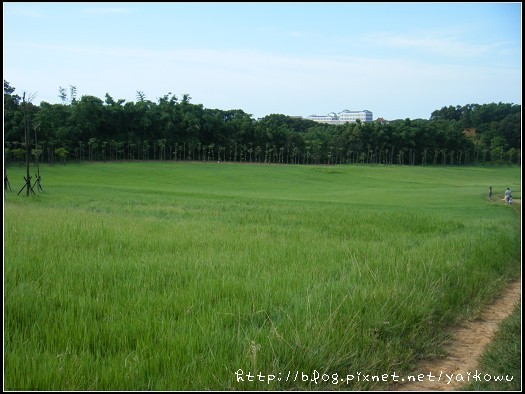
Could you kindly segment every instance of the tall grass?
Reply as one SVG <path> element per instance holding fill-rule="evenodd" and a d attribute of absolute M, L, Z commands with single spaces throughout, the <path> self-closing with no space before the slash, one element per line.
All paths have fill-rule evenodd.
<path fill-rule="evenodd" d="M 520 196 L 520 168 L 431 168 L 367 166 L 283 166 L 211 164 L 122 163 L 42 167 L 43 192 L 29 198 L 7 193 L 4 199 L 4 387 L 48 390 L 245 390 L 333 388 L 332 382 L 302 381 L 301 374 L 325 373 L 342 377 L 352 373 L 405 373 L 413 369 L 419 357 L 439 354 L 446 335 L 444 329 L 464 317 L 473 318 L 518 272 L 520 264 L 520 227 L 516 208 L 485 198 L 491 184 L 496 194 L 510 186 L 516 199 Z M 276 375 L 274 382 L 237 382 L 235 371 Z M 354 381 L 342 386 L 349 389 L 386 388 L 386 383 Z M 11 184 L 23 176 L 23 168 L 8 168 Z M 299 379 L 286 378 L 289 372 L 298 372 Z"/>

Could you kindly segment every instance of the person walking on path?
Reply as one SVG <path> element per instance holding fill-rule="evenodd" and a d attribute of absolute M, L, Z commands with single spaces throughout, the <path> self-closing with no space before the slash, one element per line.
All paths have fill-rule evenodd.
<path fill-rule="evenodd" d="M 508 205 L 510 205 L 511 199 L 511 192 L 510 188 L 506 188 L 508 189 L 506 190 L 504 196 L 505 194 L 505 203 Z"/>

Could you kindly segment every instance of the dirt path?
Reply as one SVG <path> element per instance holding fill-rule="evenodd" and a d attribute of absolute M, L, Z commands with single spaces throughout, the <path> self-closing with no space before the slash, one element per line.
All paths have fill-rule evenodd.
<path fill-rule="evenodd" d="M 467 323 L 460 327 L 453 333 L 453 337 L 446 349 L 447 357 L 435 361 L 422 363 L 415 374 L 433 375 L 432 381 L 426 377 L 422 382 L 407 382 L 399 385 L 392 390 L 413 391 L 424 391 L 435 390 L 440 391 L 457 390 L 462 383 L 446 378 L 446 373 L 450 376 L 460 374 L 467 378 L 467 372 L 472 376 L 475 372 L 478 364 L 478 360 L 487 345 L 491 340 L 500 322 L 510 314 L 521 298 L 521 279 L 511 283 L 503 295 L 487 308 L 477 320 Z M 442 380 L 437 379 L 442 372 Z"/>
<path fill-rule="evenodd" d="M 406 391 L 450 391 L 457 390 L 463 383 L 448 379 L 445 374 L 451 377 L 460 374 L 466 378 L 468 372 L 472 376 L 476 371 L 479 359 L 488 344 L 491 340 L 500 322 L 510 315 L 516 306 L 521 300 L 521 278 L 510 284 L 502 296 L 489 306 L 485 310 L 480 317 L 457 328 L 452 334 L 452 339 L 445 350 L 448 357 L 430 362 L 425 362 L 420 365 L 414 375 L 420 374 L 433 375 L 432 382 L 428 377 L 420 382 L 411 382 L 400 384 L 392 388 L 393 391 L 399 390 Z M 513 203 L 521 204 L 521 200 L 513 200 Z M 440 381 L 437 379 L 441 372 L 443 377 Z"/>

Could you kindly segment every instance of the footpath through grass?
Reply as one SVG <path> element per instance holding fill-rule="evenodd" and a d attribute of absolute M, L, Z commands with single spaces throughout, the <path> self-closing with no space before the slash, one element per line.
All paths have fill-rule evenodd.
<path fill-rule="evenodd" d="M 521 331 L 521 304 L 518 304 L 514 309 L 513 313 L 504 320 L 500 325 L 492 341 L 487 347 L 481 359 L 477 376 L 473 370 L 472 377 L 466 385 L 460 390 L 467 391 L 522 391 L 521 380 Z"/>
<path fill-rule="evenodd" d="M 516 207 L 503 205 L 501 199 L 507 186 L 513 190 L 513 198 L 520 198 L 520 168 L 512 167 L 491 168 L 367 166 L 291 166 L 202 163 L 114 163 L 41 167 L 43 192 L 31 197 L 15 196 L 23 182 L 24 168 L 7 168 L 13 190 L 4 196 L 4 384 L 6 389 L 69 390 L 183 390 L 382 389 L 392 382 L 361 379 L 361 375 L 400 375 L 412 370 L 419 358 L 439 353 L 445 337 L 445 328 L 463 317 L 474 317 L 484 305 L 494 299 L 520 268 L 520 225 Z M 488 186 L 493 186 L 495 200 L 487 201 Z"/>

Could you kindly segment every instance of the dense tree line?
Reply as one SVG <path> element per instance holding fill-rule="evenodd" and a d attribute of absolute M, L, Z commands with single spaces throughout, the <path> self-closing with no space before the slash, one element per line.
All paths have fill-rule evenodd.
<path fill-rule="evenodd" d="M 65 88 L 59 87 L 60 105 L 41 102 L 39 106 L 21 98 L 4 79 L 4 159 L 10 162 L 25 161 L 24 127 L 30 127 L 29 142 L 32 158 L 49 163 L 77 161 L 152 160 L 185 160 L 304 164 L 368 163 L 423 165 L 460 165 L 488 163 L 520 163 L 521 151 L 521 105 L 496 103 L 444 107 L 433 112 L 428 120 L 424 119 L 348 123 L 343 125 L 320 124 L 306 119 L 273 114 L 257 119 L 239 109 L 229 110 L 210 109 L 190 102 L 191 97 L 185 93 L 180 99 L 170 93 L 153 101 L 148 100 L 143 92 L 137 92 L 137 102 L 117 101 L 107 93 L 104 100 L 87 94 L 77 99 L 75 86 L 70 86 L 69 95 Z"/>

